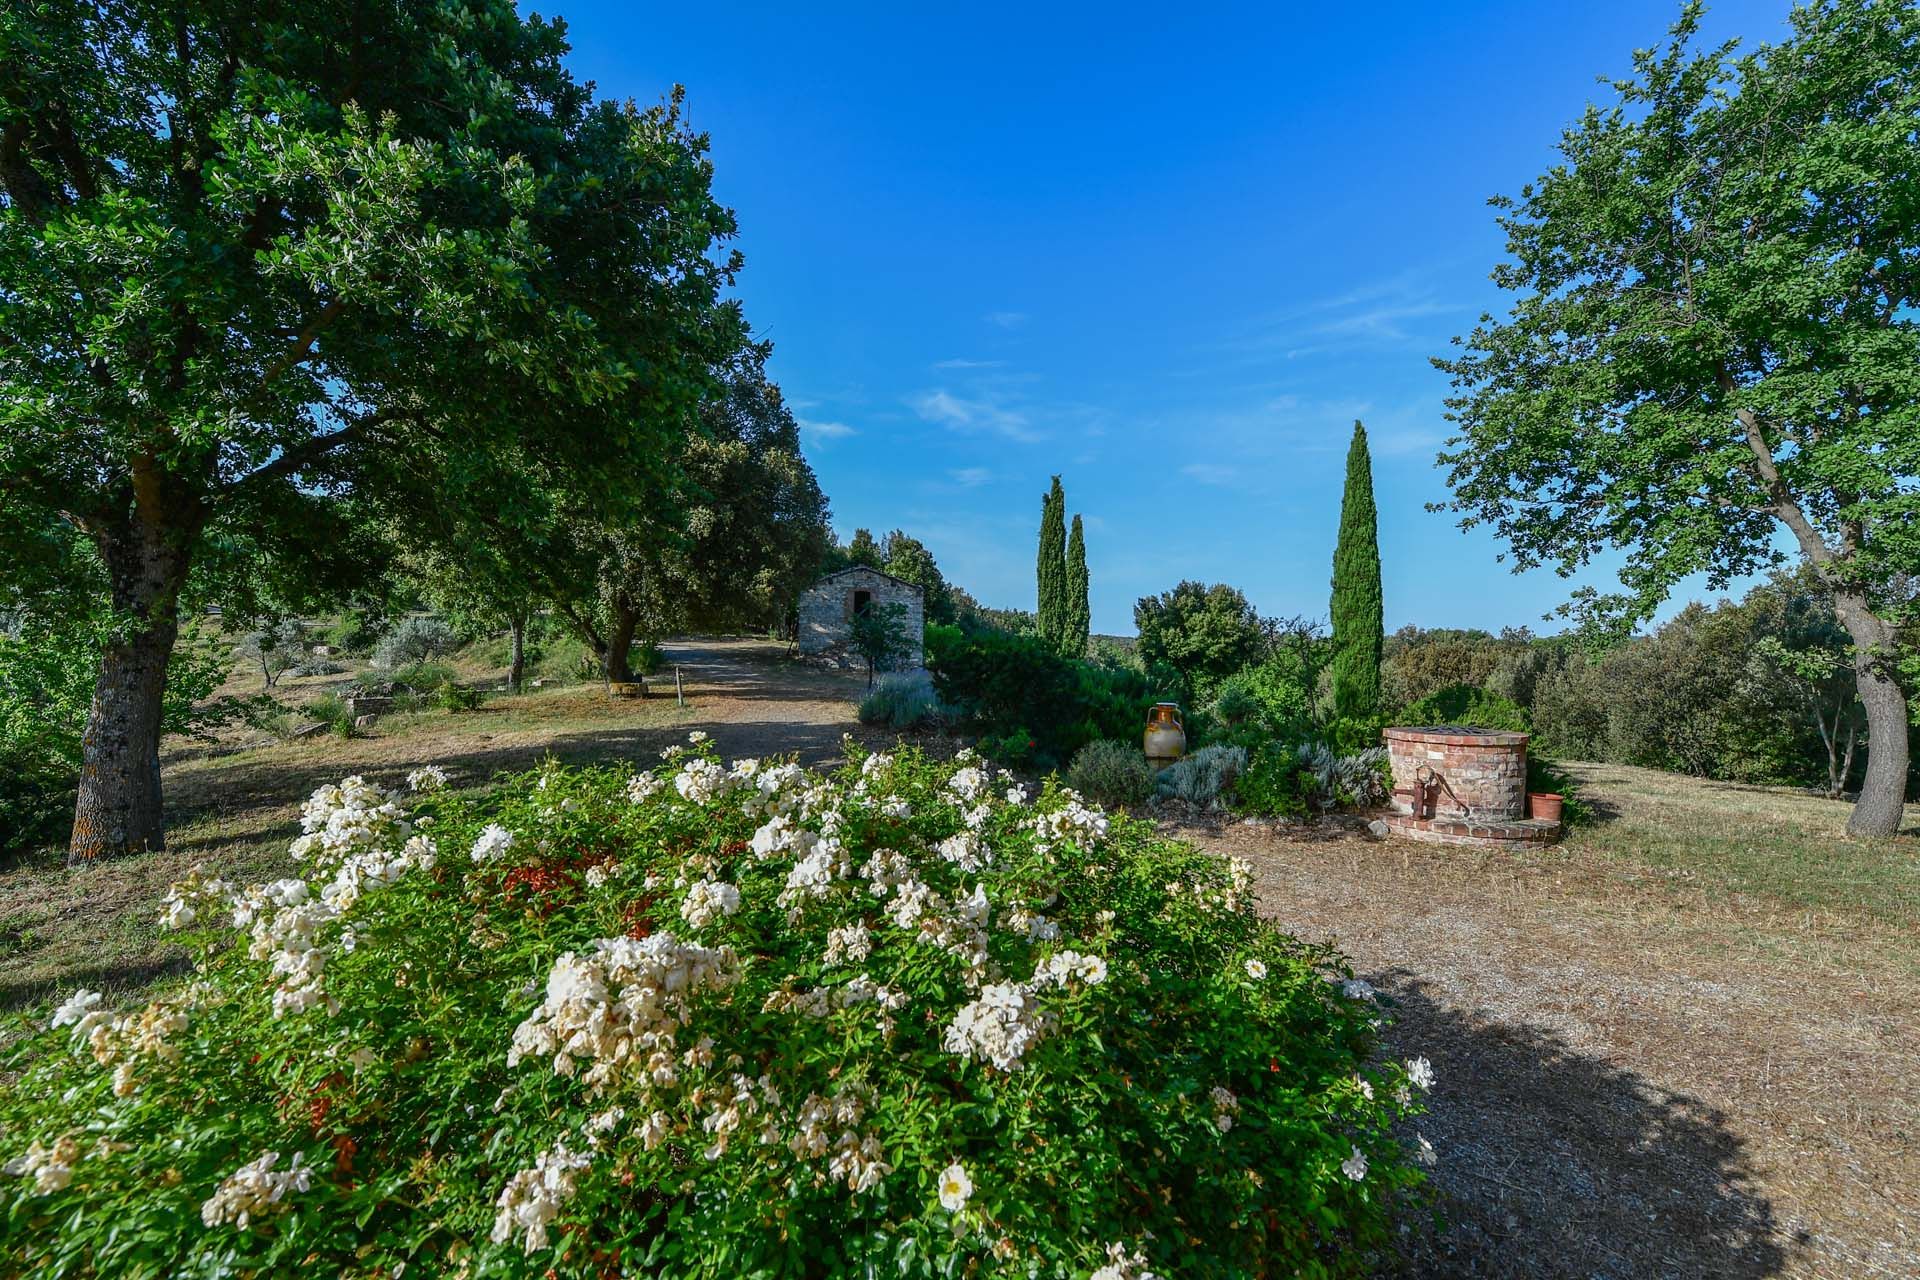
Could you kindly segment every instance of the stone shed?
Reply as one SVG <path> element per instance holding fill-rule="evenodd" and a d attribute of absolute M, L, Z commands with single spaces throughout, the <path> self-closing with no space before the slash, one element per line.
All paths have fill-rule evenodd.
<path fill-rule="evenodd" d="M 904 627 L 910 652 L 902 665 L 911 670 L 923 666 L 924 601 L 922 588 L 871 567 L 857 565 L 823 577 L 801 595 L 798 608 L 797 647 L 803 656 L 841 666 L 858 666 L 859 659 L 850 646 L 852 618 L 869 607 L 899 604 L 905 608 Z"/>

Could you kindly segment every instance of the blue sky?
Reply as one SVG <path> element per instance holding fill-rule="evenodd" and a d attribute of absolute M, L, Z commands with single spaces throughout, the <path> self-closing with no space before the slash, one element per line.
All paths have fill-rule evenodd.
<path fill-rule="evenodd" d="M 990 604 L 1031 608 L 1039 497 L 1056 471 L 1087 524 L 1095 631 L 1131 634 L 1133 600 L 1187 578 L 1234 583 L 1266 614 L 1325 616 L 1346 444 L 1356 416 L 1372 436 L 1389 627 L 1535 625 L 1570 589 L 1549 571 L 1511 576 L 1495 540 L 1423 509 L 1447 493 L 1433 455 L 1445 436 L 1445 380 L 1427 361 L 1502 298 L 1487 279 L 1502 246 L 1486 197 L 1516 190 L 1549 164 L 1561 129 L 1673 21 L 1677 4 L 1632 0 L 1589 5 L 1388 3 L 1355 8 L 1047 6 L 649 6 L 564 0 L 577 70 L 607 95 L 654 101 L 674 82 L 686 84 L 692 122 L 712 134 L 719 196 L 740 216 L 746 313 L 777 349 L 772 368 L 806 427 L 807 451 L 832 502 L 837 530 L 904 528 L 925 540 L 950 578 Z M 1783 35 L 1787 3 L 1721 3 L 1707 33 L 1756 43 Z"/>

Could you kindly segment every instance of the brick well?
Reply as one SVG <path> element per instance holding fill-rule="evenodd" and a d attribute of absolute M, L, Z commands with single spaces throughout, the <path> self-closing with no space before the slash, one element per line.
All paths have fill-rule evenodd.
<path fill-rule="evenodd" d="M 1382 732 L 1393 775 L 1393 813 L 1386 819 L 1390 828 L 1409 837 L 1433 842 L 1492 845 L 1538 844 L 1558 838 L 1560 824 L 1527 817 L 1527 734 L 1451 726 L 1391 727 Z M 1413 816 L 1418 773 L 1425 767 L 1445 784 L 1437 788 L 1432 813 L 1424 819 Z"/>

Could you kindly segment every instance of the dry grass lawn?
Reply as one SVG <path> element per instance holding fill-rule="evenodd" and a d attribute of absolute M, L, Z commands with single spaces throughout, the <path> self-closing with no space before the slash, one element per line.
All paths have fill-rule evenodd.
<path fill-rule="evenodd" d="M 530 768 L 549 755 L 572 764 L 646 759 L 695 728 L 706 730 L 729 757 L 796 752 L 812 764 L 838 755 L 842 733 L 861 730 L 850 715 L 865 680 L 851 672 L 818 671 L 787 662 L 781 645 L 749 640 L 705 640 L 667 645 L 667 670 L 653 698 L 610 701 L 598 684 L 572 684 L 489 700 L 476 712 L 437 710 L 385 717 L 366 735 L 345 739 L 323 734 L 281 742 L 250 730 L 221 743 L 171 742 L 162 762 L 170 843 L 166 851 L 70 871 L 56 850 L 0 867 L 0 1009 L 83 985 L 111 992 L 181 971 L 186 957 L 157 928 L 153 910 L 169 886 L 197 862 L 240 882 L 287 874 L 286 844 L 297 834 L 300 803 L 318 786 L 356 772 L 397 787 L 409 769 L 427 761 L 442 764 L 462 786 L 483 786 L 494 774 Z M 671 669 L 681 663 L 688 706 L 675 702 Z M 282 692 L 297 697 L 301 682 L 288 682 Z M 258 676 L 235 692 L 258 692 Z"/>

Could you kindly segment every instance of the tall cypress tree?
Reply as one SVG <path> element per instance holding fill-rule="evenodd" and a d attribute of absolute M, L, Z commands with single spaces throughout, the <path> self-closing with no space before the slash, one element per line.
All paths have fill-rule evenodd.
<path fill-rule="evenodd" d="M 1066 622 L 1063 652 L 1068 657 L 1079 658 L 1084 656 L 1090 636 L 1090 619 L 1089 580 L 1082 517 L 1077 513 L 1073 518 L 1066 559 Z"/>
<path fill-rule="evenodd" d="M 1064 636 L 1066 591 L 1065 548 L 1066 539 L 1064 493 L 1059 476 L 1055 475 L 1049 491 L 1044 497 L 1037 563 L 1037 623 L 1039 634 L 1057 649 Z"/>
<path fill-rule="evenodd" d="M 1356 420 L 1349 452 L 1338 539 L 1333 560 L 1331 615 L 1333 629 L 1331 671 L 1335 714 L 1340 717 L 1367 718 L 1380 711 L 1383 628 L 1383 600 L 1377 526 L 1370 458 L 1364 426 Z"/>

